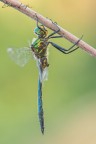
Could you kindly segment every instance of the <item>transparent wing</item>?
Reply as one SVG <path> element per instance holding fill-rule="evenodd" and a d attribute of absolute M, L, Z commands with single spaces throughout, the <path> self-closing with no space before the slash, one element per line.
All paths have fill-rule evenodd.
<path fill-rule="evenodd" d="M 36 59 L 37 65 L 39 72 L 39 76 L 40 82 L 42 82 L 46 80 L 48 80 L 48 67 L 46 67 L 42 72 L 40 65 L 40 60 L 38 59 Z"/>
<path fill-rule="evenodd" d="M 32 60 L 32 52 L 30 48 L 25 47 L 23 48 L 8 48 L 7 51 L 11 59 L 18 65 L 22 67 L 26 65 L 29 61 L 31 58 Z"/>

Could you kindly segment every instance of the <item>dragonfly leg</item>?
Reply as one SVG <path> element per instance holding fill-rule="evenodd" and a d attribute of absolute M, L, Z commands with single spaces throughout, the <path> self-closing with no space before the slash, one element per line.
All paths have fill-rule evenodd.
<path fill-rule="evenodd" d="M 39 25 L 38 17 L 36 13 L 35 12 L 36 20 L 37 24 L 36 22 L 37 27 L 43 30 Z M 43 24 L 41 24 L 45 30 L 46 32 L 46 30 Z"/>
<path fill-rule="evenodd" d="M 36 22 L 37 27 L 39 27 L 38 21 L 38 17 L 36 13 L 35 12 L 36 20 L 37 24 Z"/>
<path fill-rule="evenodd" d="M 54 47 L 60 51 L 65 54 L 68 54 L 78 49 L 79 47 L 78 45 L 75 49 L 74 47 L 79 43 L 79 41 L 82 39 L 83 35 L 79 40 L 68 49 L 62 47 L 52 42 L 47 43 L 50 44 Z M 74 48 L 74 49 L 73 50 L 73 48 Z"/>
<path fill-rule="evenodd" d="M 52 36 L 49 38 L 62 38 L 64 36 L 58 35 L 56 36 Z"/>
<path fill-rule="evenodd" d="M 52 36 L 59 32 L 60 30 L 60 29 L 57 24 L 58 23 L 54 22 L 51 20 L 53 24 L 57 27 L 57 30 L 51 33 L 47 38 L 51 38 L 51 36 Z M 61 37 L 63 36 L 58 36 Z M 55 38 L 56 38 L 56 37 L 55 36 Z"/>

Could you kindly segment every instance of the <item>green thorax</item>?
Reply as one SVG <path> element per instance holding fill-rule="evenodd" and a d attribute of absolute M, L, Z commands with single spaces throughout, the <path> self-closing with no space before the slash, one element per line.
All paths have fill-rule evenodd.
<path fill-rule="evenodd" d="M 47 38 L 46 40 L 39 38 L 34 38 L 32 42 L 32 46 L 36 49 L 38 49 L 42 47 L 42 48 L 47 46 Z"/>
<path fill-rule="evenodd" d="M 32 42 L 33 47 L 37 49 L 38 49 L 39 46 L 41 42 L 41 40 L 37 38 L 34 38 Z"/>
<path fill-rule="evenodd" d="M 48 43 L 47 44 L 48 39 L 46 39 L 36 38 L 38 39 L 34 38 L 32 42 L 31 48 L 35 55 L 36 56 L 40 58 L 46 56 Z"/>

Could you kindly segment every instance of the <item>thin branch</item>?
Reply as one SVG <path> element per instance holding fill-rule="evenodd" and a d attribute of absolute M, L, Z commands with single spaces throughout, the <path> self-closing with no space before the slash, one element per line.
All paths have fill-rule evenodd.
<path fill-rule="evenodd" d="M 30 8 L 19 1 L 17 0 L 0 0 L 2 2 L 5 4 L 7 4 L 7 5 L 16 9 L 26 15 L 35 20 L 36 20 L 36 14 L 38 18 L 38 20 L 39 22 L 48 28 L 54 31 L 58 28 L 48 19 L 44 17 L 38 13 L 31 9 Z M 66 30 L 59 26 L 60 30 L 58 34 L 62 36 L 68 40 L 69 41 L 73 43 L 77 43 L 75 42 L 79 39 L 78 38 Z M 91 46 L 82 40 L 80 40 L 80 41 L 77 45 L 87 52 L 93 56 L 96 56 L 96 49 L 95 49 Z"/>

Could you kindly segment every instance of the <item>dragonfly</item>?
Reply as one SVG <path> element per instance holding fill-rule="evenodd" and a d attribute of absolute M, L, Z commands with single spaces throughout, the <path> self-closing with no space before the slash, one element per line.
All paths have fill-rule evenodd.
<path fill-rule="evenodd" d="M 62 36 L 58 35 L 59 30 L 60 31 L 59 27 L 56 23 L 52 21 L 57 28 L 57 30 L 52 32 L 51 34 L 48 34 L 48 30 L 46 28 L 43 24 L 39 23 L 37 15 L 36 16 L 36 28 L 34 30 L 35 35 L 36 33 L 37 38 L 33 38 L 33 40 L 30 46 L 29 47 L 19 48 L 8 48 L 8 50 L 7 50 L 10 57 L 15 63 L 22 67 L 26 65 L 32 57 L 34 57 L 37 63 L 39 73 L 38 84 L 38 114 L 40 126 L 40 128 L 43 135 L 44 133 L 45 128 L 44 123 L 44 115 L 43 106 L 42 93 L 42 89 L 43 81 L 47 79 L 49 63 L 48 62 L 48 46 L 49 44 L 64 54 L 68 54 L 73 52 L 79 48 L 80 47 L 76 46 L 82 38 L 82 37 L 75 42 L 71 47 L 67 49 L 62 47 L 55 43 L 49 40 L 56 38 L 62 38 Z"/>

